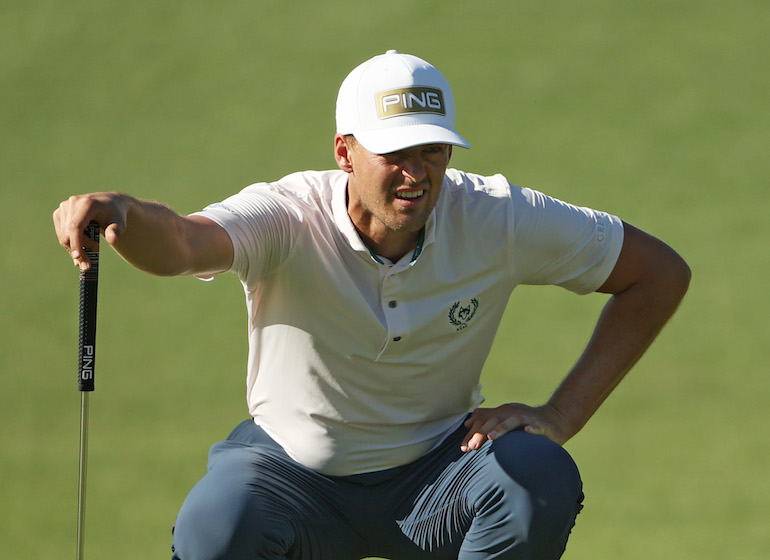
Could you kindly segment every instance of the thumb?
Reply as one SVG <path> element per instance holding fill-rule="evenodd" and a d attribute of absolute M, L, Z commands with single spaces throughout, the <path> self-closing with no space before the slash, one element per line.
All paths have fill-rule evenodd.
<path fill-rule="evenodd" d="M 529 424 L 524 427 L 524 431 L 536 435 L 546 435 L 545 429 L 541 426 L 537 424 Z"/>
<path fill-rule="evenodd" d="M 106 227 L 103 234 L 106 241 L 111 245 L 115 245 L 118 241 L 122 230 L 117 223 L 113 222 Z"/>

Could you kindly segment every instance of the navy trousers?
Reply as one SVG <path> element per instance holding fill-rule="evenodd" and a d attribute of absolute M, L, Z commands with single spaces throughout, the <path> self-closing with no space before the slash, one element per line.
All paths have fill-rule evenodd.
<path fill-rule="evenodd" d="M 211 447 L 207 473 L 191 491 L 178 514 L 174 531 L 173 560 L 357 560 L 371 556 L 401 560 L 557 559 L 563 554 L 569 534 L 582 505 L 582 486 L 578 470 L 568 453 L 560 446 L 543 437 L 516 430 L 493 442 L 488 441 L 478 450 L 464 453 L 458 449 L 466 431 L 462 426 L 439 447 L 413 463 L 384 471 L 341 477 L 325 476 L 296 463 L 250 419 L 237 426 L 227 440 Z"/>

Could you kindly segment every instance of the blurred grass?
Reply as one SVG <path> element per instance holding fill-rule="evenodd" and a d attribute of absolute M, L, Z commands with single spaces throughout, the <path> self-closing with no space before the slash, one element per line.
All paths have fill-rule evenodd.
<path fill-rule="evenodd" d="M 0 223 L 3 284 L 1 340 L 0 548 L 7 559 L 58 557 L 74 552 L 79 398 L 75 389 L 77 274 L 54 238 L 49 216 L 61 199 L 78 192 L 113 189 L 164 201 L 182 212 L 191 212 L 254 181 L 274 179 L 294 170 L 332 167 L 333 104 L 339 82 L 358 62 L 392 47 L 429 59 L 448 76 L 456 95 L 459 128 L 475 148 L 455 151 L 454 166 L 483 173 L 503 172 L 513 181 L 577 203 L 608 210 L 666 240 L 688 260 L 695 274 L 688 298 L 656 344 L 580 435 L 567 445 L 582 468 L 588 498 L 564 558 L 762 558 L 768 550 L 770 444 L 766 435 L 768 304 L 762 289 L 769 272 L 767 207 L 770 76 L 764 69 L 770 8 L 761 1 L 540 2 L 390 2 L 387 19 L 378 7 L 360 2 L 115 2 L 6 0 L 0 8 L 0 187 L 8 215 Z M 204 471 L 207 448 L 244 416 L 245 315 L 240 288 L 231 276 L 206 284 L 190 279 L 155 279 L 132 270 L 110 251 L 104 251 L 100 293 L 97 386 L 93 399 L 86 544 L 88 554 L 108 554 L 117 560 L 168 556 L 172 521 L 186 493 Z M 489 403 L 543 400 L 578 354 L 603 303 L 601 296 L 576 297 L 553 288 L 522 288 L 514 294 L 483 377 Z"/>

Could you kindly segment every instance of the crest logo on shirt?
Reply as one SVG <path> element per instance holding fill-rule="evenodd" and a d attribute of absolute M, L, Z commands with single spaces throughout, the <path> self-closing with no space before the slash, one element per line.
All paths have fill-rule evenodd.
<path fill-rule="evenodd" d="M 468 324 L 474 316 L 479 306 L 478 300 L 475 298 L 468 300 L 461 300 L 454 303 L 449 310 L 448 317 L 451 324 L 455 326 L 457 331 L 467 328 Z"/>

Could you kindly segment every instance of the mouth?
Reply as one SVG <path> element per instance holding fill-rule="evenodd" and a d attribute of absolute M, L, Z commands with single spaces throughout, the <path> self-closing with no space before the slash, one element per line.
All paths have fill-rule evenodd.
<path fill-rule="evenodd" d="M 423 188 L 419 190 L 395 192 L 395 198 L 403 200 L 410 200 L 422 197 L 425 192 Z"/>

